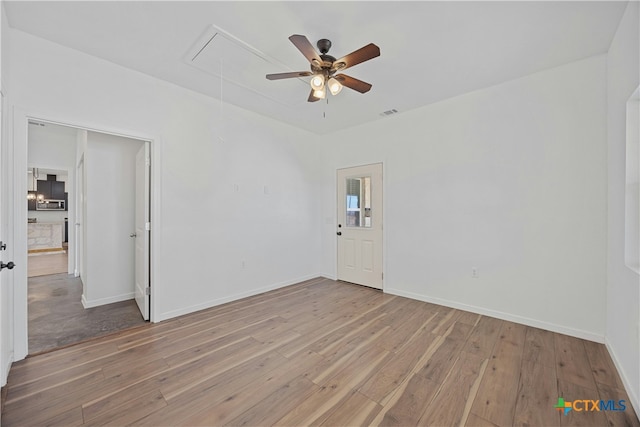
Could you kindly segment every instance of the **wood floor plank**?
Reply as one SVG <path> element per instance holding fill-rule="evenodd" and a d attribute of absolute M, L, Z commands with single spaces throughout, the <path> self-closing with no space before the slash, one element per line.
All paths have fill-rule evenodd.
<path fill-rule="evenodd" d="M 371 400 L 356 391 L 343 401 L 344 402 L 320 425 L 328 427 L 338 426 L 342 425 L 347 426 L 368 426 L 381 409 L 381 405 Z"/>
<path fill-rule="evenodd" d="M 446 308 L 442 308 L 441 310 L 438 310 L 438 315 L 434 321 L 435 325 L 432 332 L 438 335 L 443 335 L 450 327 L 453 324 L 461 317 L 463 313 L 458 310 Z"/>
<path fill-rule="evenodd" d="M 294 408 L 301 402 L 305 400 L 308 396 L 320 387 L 302 376 L 293 379 L 291 382 L 284 384 L 249 409 L 227 423 L 232 426 L 267 426 L 272 425 L 279 419 Z"/>
<path fill-rule="evenodd" d="M 393 354 L 381 348 L 374 345 L 370 346 L 362 345 L 336 362 L 331 364 L 327 369 L 310 378 L 315 383 L 321 385 L 326 385 L 332 381 L 335 377 L 345 374 L 350 378 L 353 373 L 357 373 L 364 370 L 361 368 L 370 364 L 377 364 L 384 359 L 386 364 L 389 359 L 393 357 Z M 366 380 L 366 377 L 361 380 Z M 358 387 L 362 384 L 357 384 Z"/>
<path fill-rule="evenodd" d="M 624 386 L 618 374 L 605 346 L 599 343 L 584 341 L 584 345 L 594 379 L 597 383 L 607 385 L 615 389 L 624 389 Z"/>
<path fill-rule="evenodd" d="M 412 337 L 422 329 L 427 330 L 431 333 L 433 326 L 433 321 L 437 316 L 437 312 L 427 311 L 420 311 L 410 314 L 408 319 L 403 323 L 403 327 L 398 327 L 397 323 L 388 324 L 389 320 L 386 316 L 383 321 L 389 325 L 391 329 L 378 341 L 378 345 L 392 352 L 398 352 L 408 345 Z"/>
<path fill-rule="evenodd" d="M 79 405 L 68 410 L 50 418 L 46 419 L 46 425 L 52 427 L 56 426 L 63 427 L 72 427 L 84 425 L 84 421 L 82 413 L 82 409 Z"/>
<path fill-rule="evenodd" d="M 120 405 L 95 417 L 91 418 L 83 414 L 86 425 L 105 426 L 119 426 L 128 425 L 161 408 L 165 407 L 167 404 L 162 394 L 159 390 L 152 390 L 152 391 L 126 400 Z"/>
<path fill-rule="evenodd" d="M 134 330 L 122 332 L 14 363 L 3 391 L 6 400 L 2 410 L 2 426 L 61 425 L 276 425 L 506 425 L 575 424 L 639 425 L 633 410 L 601 412 L 587 419 L 579 411 L 564 418 L 553 407 L 557 398 L 629 399 L 620 388 L 620 382 L 604 346 L 488 317 L 382 293 L 371 289 L 321 278 L 286 287 Z M 489 396 L 489 409 L 479 404 Z"/>
<path fill-rule="evenodd" d="M 282 369 L 289 361 L 274 350 L 262 356 L 257 357 L 227 370 L 215 376 L 200 382 L 182 393 L 174 395 L 172 399 L 166 399 L 169 405 L 137 421 L 136 425 L 144 426 L 175 425 L 179 424 L 189 417 L 199 412 L 206 406 L 213 406 L 221 403 L 228 398 L 251 384 L 258 384 L 269 379 L 272 371 L 278 368 Z"/>
<path fill-rule="evenodd" d="M 471 410 L 475 414 L 497 425 L 512 425 L 513 423 L 516 399 L 526 332 L 526 327 L 521 325 L 503 321 L 501 330 L 490 359 L 484 379 Z"/>
<path fill-rule="evenodd" d="M 230 354 L 223 359 L 216 357 L 217 353 L 212 353 L 216 359 L 214 363 L 198 360 L 197 364 L 203 366 L 194 371 L 190 366 L 189 373 L 178 380 L 175 379 L 175 375 L 172 375 L 172 381 L 167 381 L 161 386 L 161 390 L 164 396 L 169 399 L 192 388 L 200 383 L 225 371 L 225 370 L 267 353 L 277 348 L 280 343 L 258 343 L 260 345 L 247 347 L 238 352 Z M 292 332 L 293 336 L 298 335 Z M 287 338 L 282 341 L 287 342 Z"/>
<path fill-rule="evenodd" d="M 40 425 L 45 424 L 48 420 L 53 419 L 70 410 L 80 407 L 81 403 L 78 397 L 87 393 L 90 389 L 94 389 L 104 378 L 102 372 L 98 371 L 88 376 L 69 382 L 64 383 L 56 387 L 46 389 L 41 392 L 30 395 L 28 398 L 6 403 L 2 417 L 2 422 L 4 426 L 15 425 L 19 426 L 32 425 Z"/>
<path fill-rule="evenodd" d="M 560 418 L 561 414 L 557 411 L 550 410 L 557 403 L 558 395 L 556 372 L 554 367 L 550 367 L 530 360 L 523 360 L 518 388 L 513 426 L 551 426 L 560 425 Z"/>
<path fill-rule="evenodd" d="M 358 357 L 354 357 L 345 365 L 343 369 L 335 373 L 332 377 L 307 399 L 301 403 L 292 411 L 277 421 L 276 425 L 293 426 L 322 424 L 338 409 L 345 399 L 349 398 L 362 383 L 386 360 L 390 353 L 378 348 L 372 347 Z"/>
<path fill-rule="evenodd" d="M 523 359 L 555 369 L 556 360 L 555 355 L 554 333 L 533 327 L 527 327 L 525 342 L 525 348 L 523 354 Z"/>
<path fill-rule="evenodd" d="M 437 384 L 442 383 L 448 374 L 451 368 L 454 364 L 459 355 L 461 350 L 464 345 L 464 341 L 447 337 L 443 341 L 441 345 L 432 356 L 427 361 L 425 365 L 420 369 L 419 374 L 432 381 Z"/>
<path fill-rule="evenodd" d="M 300 375 L 305 371 L 306 367 L 304 363 L 298 363 L 294 365 L 290 364 L 279 367 L 269 372 L 268 377 L 262 379 L 254 384 L 250 384 L 237 392 L 229 393 L 225 393 L 224 400 L 217 404 L 207 405 L 194 415 L 185 419 L 183 424 L 190 425 L 202 425 L 206 426 L 215 425 L 222 425 L 226 424 L 275 392 L 284 385 L 299 377 L 307 381 L 309 380 Z"/>
<path fill-rule="evenodd" d="M 461 311 L 461 313 L 462 313 L 458 319 L 458 322 L 464 323 L 472 327 L 476 325 L 482 315 L 478 315 L 480 314 L 465 311 Z"/>
<path fill-rule="evenodd" d="M 465 422 L 463 418 L 466 404 L 470 399 L 472 402 L 475 397 L 472 393 L 474 386 L 482 379 L 488 360 L 469 353 L 461 352 L 450 373 L 450 378 L 440 388 L 437 394 L 419 420 L 417 425 L 434 425 L 443 426 L 458 425 Z"/>
<path fill-rule="evenodd" d="M 382 403 L 387 396 L 395 391 L 396 389 L 411 372 L 416 366 L 424 354 L 437 337 L 428 330 L 424 330 L 418 335 L 413 337 L 406 347 L 399 353 L 394 355 L 387 364 L 383 365 L 359 390 L 363 395 L 378 403 Z"/>
<path fill-rule="evenodd" d="M 395 402 L 384 413 L 384 418 L 377 424 L 383 426 L 410 426 L 417 425 L 422 415 L 437 392 L 439 388 L 439 384 L 429 380 L 418 374 L 416 374 L 411 377 L 406 387 L 400 394 Z"/>
<path fill-rule="evenodd" d="M 570 382 L 577 385 L 596 391 L 596 385 L 593 376 L 592 370 L 587 356 L 583 340 L 565 335 L 559 334 L 554 334 L 555 349 L 556 357 L 556 367 L 558 379 Z"/>
<path fill-rule="evenodd" d="M 485 316 L 481 316 L 474 328 L 472 330 L 465 347 L 463 350 L 468 353 L 477 355 L 482 358 L 488 358 L 493 350 L 496 341 L 503 321 L 501 320 Z"/>
<path fill-rule="evenodd" d="M 637 416 L 630 400 L 624 389 L 617 389 L 606 384 L 598 383 L 598 390 L 600 399 L 604 401 L 609 405 L 611 399 L 615 404 L 615 410 L 608 410 L 604 412 L 610 426 L 640 427 L 640 421 Z M 620 403 L 624 403 L 625 407 L 623 411 Z"/>
<path fill-rule="evenodd" d="M 482 418 L 472 413 L 470 413 L 468 418 L 465 424 L 466 427 L 499 427 L 489 421 Z"/>

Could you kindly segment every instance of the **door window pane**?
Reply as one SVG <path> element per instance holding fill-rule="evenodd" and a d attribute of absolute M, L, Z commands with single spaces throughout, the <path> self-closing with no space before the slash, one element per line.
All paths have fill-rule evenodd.
<path fill-rule="evenodd" d="M 346 227 L 361 227 L 368 228 L 372 226 L 371 221 L 371 177 L 366 176 L 355 178 L 347 178 L 345 182 L 346 188 Z"/>

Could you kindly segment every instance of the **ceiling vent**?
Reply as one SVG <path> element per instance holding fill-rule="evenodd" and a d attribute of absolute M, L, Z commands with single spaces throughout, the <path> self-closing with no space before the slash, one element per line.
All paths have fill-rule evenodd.
<path fill-rule="evenodd" d="M 392 115 L 398 113 L 398 110 L 396 109 L 393 109 L 385 111 L 381 113 L 379 114 L 384 117 Z"/>

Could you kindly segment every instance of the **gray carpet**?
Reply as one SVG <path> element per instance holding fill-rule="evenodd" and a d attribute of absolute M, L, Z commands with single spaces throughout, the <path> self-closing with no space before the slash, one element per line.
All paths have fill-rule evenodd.
<path fill-rule="evenodd" d="M 52 275 L 28 278 L 29 354 L 34 354 L 72 344 L 121 330 L 145 324 L 143 319 L 134 300 L 124 301 L 92 308 L 84 309 L 81 302 L 82 286 L 80 279 L 64 273 Z"/>

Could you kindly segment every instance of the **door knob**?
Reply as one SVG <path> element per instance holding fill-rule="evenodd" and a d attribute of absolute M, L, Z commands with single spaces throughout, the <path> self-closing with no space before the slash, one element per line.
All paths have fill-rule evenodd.
<path fill-rule="evenodd" d="M 6 268 L 10 270 L 14 268 L 15 266 L 14 262 L 9 262 L 6 264 L 0 261 L 0 270 Z"/>
<path fill-rule="evenodd" d="M 343 235 L 342 234 L 342 232 L 338 231 L 336 234 L 339 236 Z"/>
<path fill-rule="evenodd" d="M 131 235 L 130 233 L 130 237 L 134 238 L 138 236 L 137 235 L 136 233 L 132 233 Z"/>
<path fill-rule="evenodd" d="M 0 251 L 5 250 L 6 250 L 7 246 L 6 243 L 5 243 L 1 241 L 0 242 Z"/>

